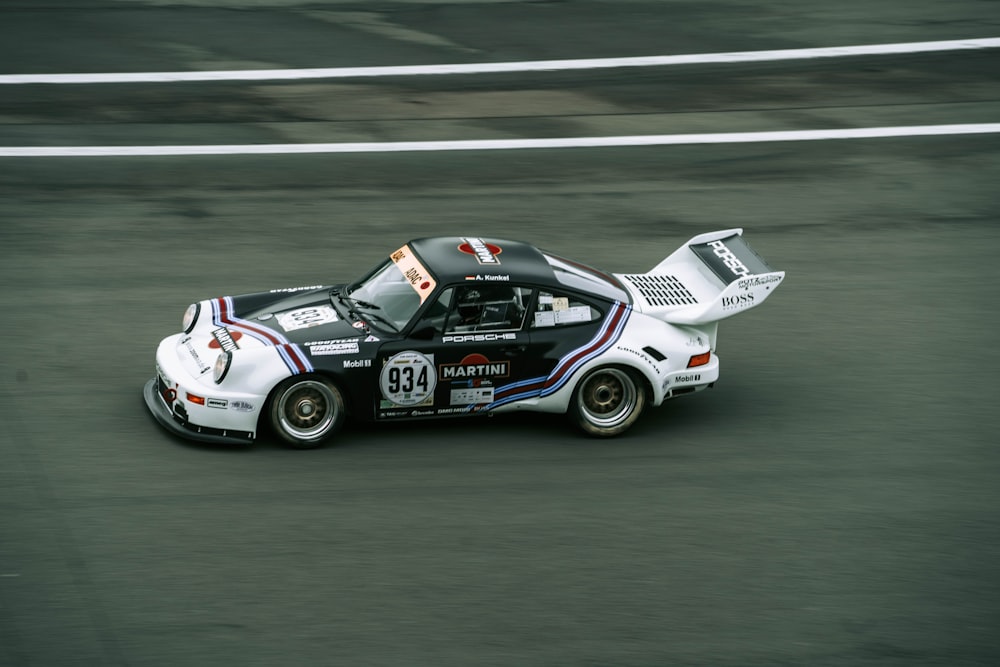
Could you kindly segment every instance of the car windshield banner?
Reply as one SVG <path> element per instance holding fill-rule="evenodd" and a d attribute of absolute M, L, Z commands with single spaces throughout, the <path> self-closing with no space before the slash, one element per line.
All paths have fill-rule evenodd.
<path fill-rule="evenodd" d="M 430 273 L 422 264 L 407 245 L 394 252 L 390 256 L 395 265 L 418 294 L 422 303 L 434 290 L 436 283 Z"/>

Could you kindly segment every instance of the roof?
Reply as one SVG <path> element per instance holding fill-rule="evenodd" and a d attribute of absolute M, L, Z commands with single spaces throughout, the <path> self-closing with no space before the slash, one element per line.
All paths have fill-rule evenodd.
<path fill-rule="evenodd" d="M 412 240 L 409 245 L 440 283 L 460 282 L 475 276 L 487 281 L 494 277 L 498 280 L 548 285 L 557 284 L 553 269 L 539 250 L 533 246 L 523 242 L 491 238 L 469 237 L 435 237 Z"/>

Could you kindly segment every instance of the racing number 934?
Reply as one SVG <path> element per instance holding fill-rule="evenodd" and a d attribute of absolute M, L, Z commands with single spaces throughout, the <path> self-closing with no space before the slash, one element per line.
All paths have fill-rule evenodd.
<path fill-rule="evenodd" d="M 428 383 L 427 377 L 428 373 L 426 367 L 421 367 L 419 371 L 416 371 L 413 366 L 394 366 L 389 368 L 388 375 L 388 392 L 395 394 L 400 392 L 411 393 L 418 387 L 423 391 L 427 391 Z M 419 376 L 415 380 L 414 375 L 419 372 Z"/>
<path fill-rule="evenodd" d="M 388 359 L 380 374 L 380 386 L 384 397 L 396 405 L 403 406 L 417 405 L 427 399 L 433 392 L 436 386 L 436 376 L 433 371 L 433 361 L 426 356 L 417 352 L 408 351 L 399 353 Z"/>

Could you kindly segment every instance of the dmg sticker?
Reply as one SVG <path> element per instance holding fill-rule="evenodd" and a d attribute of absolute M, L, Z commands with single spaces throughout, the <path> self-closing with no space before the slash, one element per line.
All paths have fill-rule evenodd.
<path fill-rule="evenodd" d="M 380 386 L 383 397 L 397 406 L 412 406 L 424 403 L 427 398 L 433 395 L 437 380 L 432 359 L 418 352 L 406 351 L 397 354 L 388 359 L 382 369 L 380 376 Z"/>
<path fill-rule="evenodd" d="M 317 306 L 313 307 L 284 312 L 277 315 L 278 322 L 285 331 L 289 331 L 316 326 L 329 322 L 337 321 L 338 317 L 335 311 L 329 306 Z"/>

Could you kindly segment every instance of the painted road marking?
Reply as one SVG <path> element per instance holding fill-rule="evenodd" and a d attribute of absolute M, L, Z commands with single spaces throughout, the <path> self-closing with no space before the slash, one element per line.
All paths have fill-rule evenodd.
<path fill-rule="evenodd" d="M 222 155 L 348 153 L 546 149 L 590 147 L 657 146 L 668 145 L 750 143 L 878 138 L 1000 133 L 1000 123 L 991 123 L 814 130 L 695 134 L 655 135 L 533 139 L 339 143 L 157 146 L 0 147 L 0 157 L 69 157 Z"/>
<path fill-rule="evenodd" d="M 81 84 L 104 83 L 151 83 L 217 81 L 253 81 L 348 78 L 396 76 L 500 73 L 507 72 L 550 71 L 633 67 L 650 67 L 697 64 L 730 63 L 921 53 L 943 51 L 1000 48 L 1000 37 L 937 41 L 812 48 L 637 57 L 432 65 L 330 68 L 172 72 L 64 74 L 0 74 L 0 84 Z"/>

